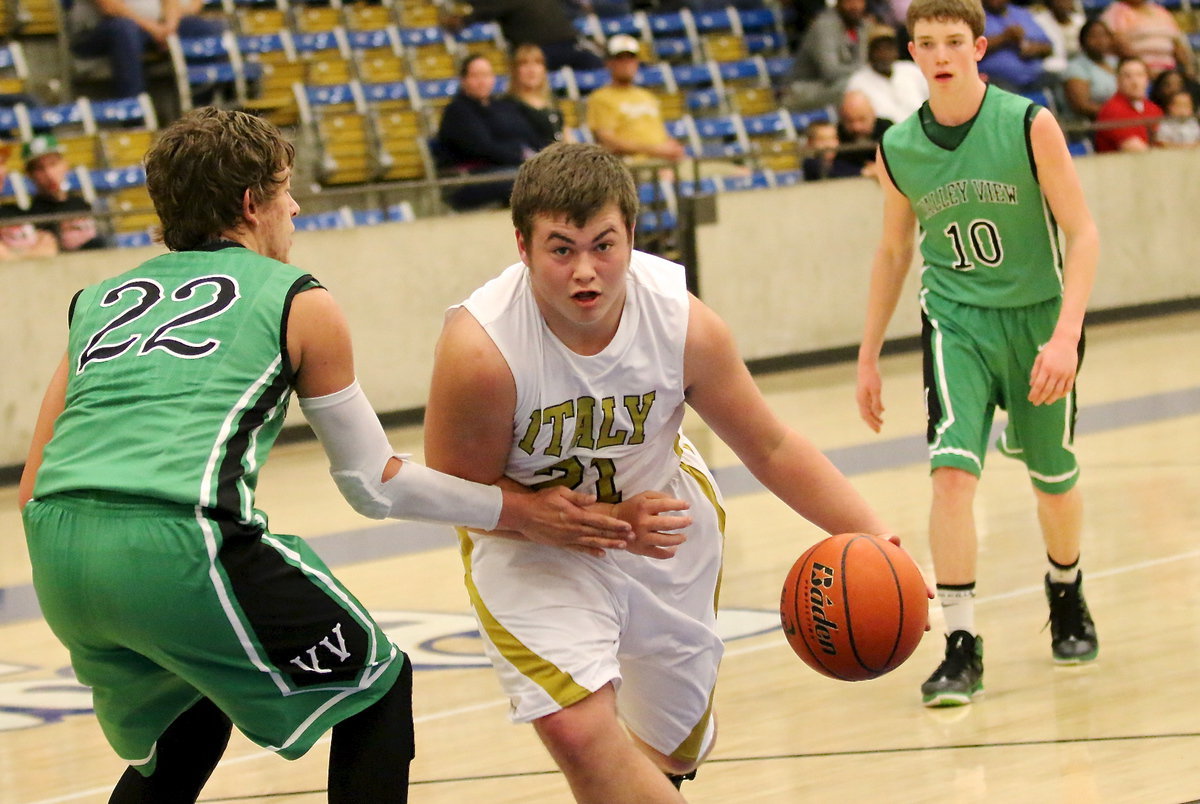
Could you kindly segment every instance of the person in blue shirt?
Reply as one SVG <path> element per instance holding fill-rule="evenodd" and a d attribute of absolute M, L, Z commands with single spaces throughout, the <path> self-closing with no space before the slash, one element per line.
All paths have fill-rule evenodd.
<path fill-rule="evenodd" d="M 1024 93 L 1043 88 L 1054 81 L 1054 76 L 1044 70 L 1044 59 L 1052 53 L 1052 45 L 1048 37 L 1026 8 L 1010 4 L 1009 0 L 983 0 L 982 4 L 985 12 L 985 36 L 988 42 L 987 53 L 979 63 L 979 71 L 987 77 L 988 82 L 1017 93 Z"/>

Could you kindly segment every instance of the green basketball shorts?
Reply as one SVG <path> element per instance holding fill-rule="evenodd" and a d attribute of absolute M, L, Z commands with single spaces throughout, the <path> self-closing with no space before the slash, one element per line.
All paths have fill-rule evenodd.
<path fill-rule="evenodd" d="M 239 523 L 215 519 L 189 507 L 104 492 L 72 492 L 32 501 L 23 514 L 36 592 L 47 623 L 68 649 L 78 680 L 92 688 L 95 711 L 106 737 L 118 755 L 145 774 L 153 773 L 156 741 L 174 719 L 203 696 L 213 701 L 250 740 L 291 760 L 304 754 L 327 729 L 373 704 L 390 689 L 407 659 L 304 541 L 297 537 L 266 533 Z"/>
<path fill-rule="evenodd" d="M 1057 298 L 1029 306 L 1013 308 L 984 308 L 956 303 L 924 290 L 921 295 L 923 327 L 922 338 L 928 440 L 932 468 L 955 467 L 979 476 L 982 471 L 995 409 L 999 407 L 1008 412 L 1008 425 L 999 445 L 1001 452 L 1024 461 L 1034 487 L 1049 493 L 1065 493 L 1077 483 L 1079 469 L 1073 447 L 1076 412 L 1075 389 L 1054 404 L 1033 406 L 1028 400 L 1032 367 L 1041 347 L 1049 340 L 1057 322 L 1061 301 Z"/>

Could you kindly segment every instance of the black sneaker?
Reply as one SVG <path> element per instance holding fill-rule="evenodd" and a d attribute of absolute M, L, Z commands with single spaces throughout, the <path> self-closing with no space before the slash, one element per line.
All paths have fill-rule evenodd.
<path fill-rule="evenodd" d="M 973 698 L 983 692 L 982 678 L 983 672 L 983 640 L 981 636 L 974 636 L 962 629 L 947 635 L 945 658 L 934 673 L 921 686 L 923 702 L 926 707 L 938 707 L 959 706 L 969 704 Z"/>
<path fill-rule="evenodd" d="M 694 780 L 696 776 L 696 771 L 694 770 L 688 773 L 675 775 L 667 774 L 667 777 L 676 789 L 681 789 L 682 783 L 689 780 Z"/>
<path fill-rule="evenodd" d="M 1045 579 L 1045 589 L 1049 607 L 1049 624 L 1051 628 L 1052 650 L 1055 663 L 1066 665 L 1078 664 L 1092 661 L 1098 656 L 1098 640 L 1095 627 L 1082 592 L 1082 572 L 1078 575 L 1074 583 L 1052 583 L 1047 572 Z"/>

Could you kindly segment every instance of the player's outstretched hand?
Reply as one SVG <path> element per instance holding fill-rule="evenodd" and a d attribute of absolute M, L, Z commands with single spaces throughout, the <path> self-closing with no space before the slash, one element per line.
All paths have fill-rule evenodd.
<path fill-rule="evenodd" d="M 564 487 L 550 487 L 531 493 L 506 490 L 504 494 L 504 527 L 521 532 L 528 540 L 537 543 L 579 550 L 600 557 L 608 549 L 625 549 L 633 531 L 631 525 L 624 521 L 587 508 L 595 502 L 595 497 L 570 490 Z"/>
<path fill-rule="evenodd" d="M 626 549 L 632 553 L 658 559 L 673 558 L 677 549 L 687 538 L 681 531 L 692 524 L 692 518 L 684 512 L 690 507 L 687 502 L 656 491 L 646 491 L 615 505 L 613 509 L 613 515 L 629 523 L 634 529 Z"/>

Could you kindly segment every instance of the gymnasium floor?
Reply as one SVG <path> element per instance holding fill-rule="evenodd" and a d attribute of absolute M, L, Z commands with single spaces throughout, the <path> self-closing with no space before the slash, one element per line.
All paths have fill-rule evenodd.
<path fill-rule="evenodd" d="M 941 658 L 940 612 L 933 608 L 934 627 L 908 662 L 884 678 L 853 684 L 820 677 L 794 657 L 777 626 L 778 588 L 792 561 L 821 534 L 760 488 L 695 417 L 686 430 L 718 471 L 728 510 L 727 557 L 721 598 L 728 645 L 717 696 L 720 737 L 712 759 L 683 791 L 696 803 L 836 801 L 847 802 L 1180 802 L 1200 798 L 1200 676 L 1200 544 L 1200 311 L 1091 328 L 1080 390 L 1082 411 L 1077 442 L 1087 509 L 1084 561 L 1086 591 L 1101 635 L 1101 658 L 1089 668 L 1056 668 L 1050 660 L 1042 579 L 1045 563 L 1027 481 L 1019 465 L 992 452 L 976 508 L 982 537 L 977 618 L 986 639 L 986 696 L 968 708 L 926 711 L 916 689 Z M 416 662 L 417 757 L 411 801 L 421 804 L 566 802 L 570 794 L 530 728 L 509 725 L 505 703 L 477 644 L 461 580 L 461 566 L 448 529 L 360 519 L 340 500 L 314 443 L 279 446 L 263 476 L 259 506 L 272 514 L 272 529 L 307 536 Z M 0 490 L 0 803 L 102 802 L 123 768 L 101 738 L 86 693 L 71 677 L 65 653 L 38 616 L 15 503 L 16 489 Z M 853 400 L 854 367 L 846 364 L 762 376 L 759 382 L 778 412 L 828 452 L 884 514 L 924 568 L 930 567 L 924 532 L 928 501 L 918 356 L 909 353 L 884 360 L 886 429 L 877 437 L 859 422 Z M 327 742 L 293 764 L 271 756 L 237 734 L 201 800 L 212 802 L 322 802 Z M 420 431 L 412 428 L 391 433 L 397 450 L 420 453 Z"/>

